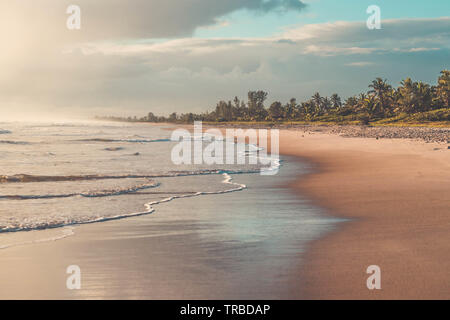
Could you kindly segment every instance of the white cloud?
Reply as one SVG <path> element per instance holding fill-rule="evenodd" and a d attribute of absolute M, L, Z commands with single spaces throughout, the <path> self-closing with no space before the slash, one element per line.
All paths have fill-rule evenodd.
<path fill-rule="evenodd" d="M 399 48 L 395 48 L 394 51 L 403 52 L 419 52 L 436 51 L 441 49 L 439 48 L 434 48 L 416 47 L 412 47 L 414 48 L 409 48 L 403 49 Z"/>
<path fill-rule="evenodd" d="M 80 32 L 70 34 L 65 30 L 66 8 L 73 3 L 69 0 L 39 0 L 39 3 L 32 5 L 27 1 L 3 1 L 0 7 L 2 13 L 2 20 L 8 16 L 15 17 L 20 21 L 26 21 L 34 33 L 45 37 L 48 32 L 64 41 L 61 37 L 85 41 L 151 38 L 163 38 L 185 36 L 190 36 L 196 28 L 220 24 L 223 16 L 242 9 L 254 12 L 287 11 L 301 11 L 306 5 L 299 0 L 163 0 L 129 0 L 125 2 L 120 0 L 77 0 L 76 4 L 80 7 L 82 16 L 82 24 Z"/>
<path fill-rule="evenodd" d="M 368 30 L 364 22 L 349 22 L 339 21 L 334 23 L 312 24 L 290 29 L 279 35 L 267 38 L 198 39 L 192 38 L 184 38 L 162 42 L 155 42 L 136 44 L 116 44 L 112 43 L 90 44 L 84 48 L 90 48 L 89 53 L 100 52 L 106 54 L 137 54 L 166 53 L 195 54 L 209 54 L 232 49 L 253 48 L 260 50 L 269 50 L 273 46 L 283 46 L 288 52 L 293 48 L 296 53 L 313 54 L 326 56 L 356 54 L 368 54 L 378 51 L 394 51 L 415 52 L 440 50 L 436 45 L 449 48 L 450 28 L 450 18 L 439 18 L 437 19 L 410 19 L 388 20 L 384 21 L 382 30 Z"/>
<path fill-rule="evenodd" d="M 81 110 L 88 112 L 108 109 L 113 114 L 157 112 L 166 113 L 173 110 L 180 112 L 191 110 L 198 111 L 211 108 L 217 99 L 231 99 L 235 94 L 245 98 L 246 90 L 261 89 L 270 91 L 272 99 L 286 100 L 293 96 L 301 99 L 318 90 L 326 94 L 338 92 L 344 95 L 358 93 L 369 79 L 380 76 L 397 81 L 402 77 L 415 75 L 424 81 L 436 77 L 439 70 L 448 66 L 450 18 L 434 19 L 408 19 L 383 21 L 383 30 L 368 30 L 363 22 L 341 22 L 307 25 L 291 29 L 272 37 L 262 38 L 209 39 L 183 38 L 168 40 L 145 39 L 121 41 L 81 41 L 53 43 L 47 38 L 40 47 L 38 39 L 24 47 L 17 45 L 18 55 L 11 55 L 1 64 L 5 66 L 0 74 L 0 108 L 9 109 L 13 106 L 29 106 L 28 111 L 38 108 Z M 422 60 L 418 60 L 422 54 L 434 55 Z M 360 69 L 370 65 L 378 66 L 374 68 Z"/>
<path fill-rule="evenodd" d="M 364 67 L 374 65 L 374 63 L 372 62 L 364 61 L 361 61 L 357 62 L 353 62 L 345 64 L 346 66 L 359 67 Z"/>

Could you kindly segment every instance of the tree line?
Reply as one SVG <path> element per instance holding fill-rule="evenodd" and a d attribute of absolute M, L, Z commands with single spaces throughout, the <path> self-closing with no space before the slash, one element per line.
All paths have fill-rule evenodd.
<path fill-rule="evenodd" d="M 151 111 L 147 116 L 141 118 L 135 117 L 122 118 L 116 117 L 100 117 L 103 119 L 124 121 L 151 122 L 194 123 L 194 121 L 215 122 L 230 122 L 235 121 L 244 122 L 267 121 L 274 122 L 297 121 L 328 121 L 335 122 L 356 120 L 365 123 L 395 117 L 422 114 L 418 119 L 432 121 L 450 121 L 449 99 L 450 93 L 450 70 L 442 70 L 435 86 L 420 81 L 416 82 L 408 78 L 402 81 L 397 88 L 392 87 L 385 79 L 377 78 L 370 83 L 368 91 L 348 98 L 344 102 L 338 94 L 334 94 L 329 97 L 323 96 L 318 92 L 306 101 L 298 103 L 294 97 L 284 104 L 278 101 L 273 102 L 267 108 L 266 104 L 268 93 L 261 90 L 248 92 L 247 102 L 236 97 L 229 101 L 219 101 L 213 111 L 198 114 L 192 113 L 186 113 L 178 114 L 174 112 L 167 117 L 154 115 Z"/>

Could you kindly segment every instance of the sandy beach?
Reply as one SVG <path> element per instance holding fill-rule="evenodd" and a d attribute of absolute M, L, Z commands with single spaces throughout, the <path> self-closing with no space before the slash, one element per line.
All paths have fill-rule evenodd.
<path fill-rule="evenodd" d="M 314 199 L 315 203 L 327 209 L 330 215 L 352 219 L 336 230 L 312 244 L 308 252 L 305 264 L 297 272 L 302 281 L 302 287 L 307 289 L 303 298 L 312 299 L 450 299 L 450 151 L 445 143 L 426 143 L 422 141 L 402 139 L 346 138 L 334 134 L 306 132 L 294 129 L 281 131 L 280 153 L 301 157 L 316 165 L 314 172 L 300 178 L 290 186 L 300 194 Z M 382 289 L 370 291 L 366 286 L 366 267 L 377 264 L 381 269 Z"/>

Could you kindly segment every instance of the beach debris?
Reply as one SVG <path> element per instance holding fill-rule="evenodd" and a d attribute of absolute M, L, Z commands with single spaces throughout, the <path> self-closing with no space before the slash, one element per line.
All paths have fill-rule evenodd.
<path fill-rule="evenodd" d="M 106 151 L 119 151 L 125 149 L 122 147 L 109 147 L 104 149 Z"/>

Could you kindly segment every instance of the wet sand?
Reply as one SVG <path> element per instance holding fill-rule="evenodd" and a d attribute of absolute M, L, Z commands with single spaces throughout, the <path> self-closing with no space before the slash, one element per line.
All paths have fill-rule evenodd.
<path fill-rule="evenodd" d="M 297 299 L 302 293 L 296 267 L 302 264 L 302 253 L 306 250 L 308 243 L 333 229 L 337 221 L 325 216 L 321 209 L 313 206 L 307 198 L 298 197 L 285 186 L 294 180 L 297 173 L 307 171 L 305 164 L 289 157 L 277 177 L 241 174 L 233 176 L 235 181 L 250 186 L 246 191 L 181 199 L 156 206 L 153 214 L 112 221 L 32 232 L 17 232 L 0 237 L 0 248 L 5 241 L 18 244 L 0 250 L 0 299 Z M 81 268 L 81 290 L 68 290 L 66 286 L 66 268 L 72 264 Z M 57 238 L 64 234 L 69 235 L 61 240 L 30 243 L 32 239 Z"/>
<path fill-rule="evenodd" d="M 307 176 L 302 176 L 290 186 L 300 195 L 309 197 L 322 207 L 327 208 L 330 215 L 352 219 L 335 231 L 314 242 L 307 253 L 306 262 L 298 269 L 298 275 L 302 280 L 301 286 L 305 291 L 301 298 L 314 299 L 450 299 L 450 151 L 445 143 L 430 143 L 401 139 L 345 138 L 333 134 L 309 133 L 298 130 L 282 130 L 279 153 L 298 156 L 315 164 L 315 171 Z M 381 290 L 368 290 L 366 286 L 366 267 L 377 264 L 381 269 Z"/>

